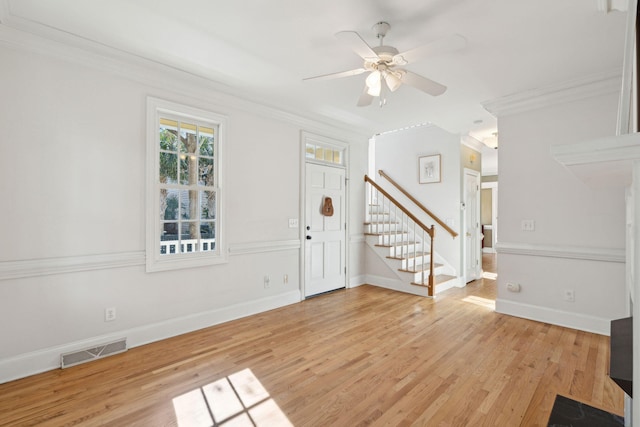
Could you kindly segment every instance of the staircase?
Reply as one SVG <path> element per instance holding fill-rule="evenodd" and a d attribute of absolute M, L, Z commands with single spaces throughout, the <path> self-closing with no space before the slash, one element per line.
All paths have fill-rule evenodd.
<path fill-rule="evenodd" d="M 417 236 L 408 230 L 407 224 L 402 224 L 395 219 L 391 219 L 389 212 L 378 212 L 382 207 L 375 205 L 370 205 L 370 212 L 372 220 L 365 222 L 366 229 L 365 234 L 367 243 L 380 258 L 396 275 L 403 285 L 408 285 L 407 292 L 428 296 L 433 296 L 455 285 L 456 281 L 456 276 L 447 273 L 449 269 L 442 263 L 438 263 L 434 257 L 434 289 L 429 289 L 429 279 L 431 258 L 429 236 L 422 238 L 421 233 Z"/>

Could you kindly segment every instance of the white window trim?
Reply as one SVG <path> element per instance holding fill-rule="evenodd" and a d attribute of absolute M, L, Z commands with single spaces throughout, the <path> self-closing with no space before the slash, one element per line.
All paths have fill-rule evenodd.
<path fill-rule="evenodd" d="M 146 272 L 153 272 L 213 265 L 227 262 L 227 251 L 225 227 L 226 209 L 224 186 L 225 167 L 226 163 L 224 158 L 226 138 L 227 117 L 219 114 L 148 96 L 147 101 L 146 194 Z M 215 165 L 218 169 L 217 178 L 217 195 L 218 211 L 216 221 L 216 251 L 200 252 L 160 256 L 160 241 L 158 233 L 160 226 L 160 204 L 158 199 L 160 191 L 159 170 L 159 133 L 158 127 L 159 117 L 164 114 L 217 124 L 218 128 L 217 143 L 215 157 Z"/>

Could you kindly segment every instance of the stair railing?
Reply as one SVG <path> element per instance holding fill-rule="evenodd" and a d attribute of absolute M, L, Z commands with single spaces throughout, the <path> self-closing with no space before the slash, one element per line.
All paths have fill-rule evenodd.
<path fill-rule="evenodd" d="M 365 174 L 364 179 L 365 183 L 369 183 L 369 201 L 373 207 L 374 200 L 380 206 L 389 205 L 389 213 L 369 210 L 370 224 L 372 233 L 376 233 L 385 234 L 385 224 L 389 232 L 389 245 L 391 241 L 392 214 L 399 223 L 407 225 L 407 246 L 412 232 L 414 240 L 412 251 L 405 247 L 404 233 L 401 235 L 400 250 L 400 257 L 413 255 L 414 268 L 415 270 L 418 256 L 424 258 L 423 248 L 419 254 L 417 248 L 417 236 L 421 234 L 421 241 L 423 245 L 428 234 L 430 242 L 430 262 L 427 286 L 429 296 L 433 296 L 435 291 L 434 260 L 434 248 L 435 226 L 428 227 L 424 224 L 405 207 L 381 187 Z M 422 272 L 421 283 L 425 284 L 425 272 L 422 268 Z M 394 251 L 394 256 L 399 256 Z"/>
<path fill-rule="evenodd" d="M 401 192 L 428 215 L 441 226 L 454 238 L 459 234 L 452 229 L 444 222 L 428 209 L 423 205 L 409 193 L 401 186 L 385 173 L 381 170 L 377 171 L 382 177 L 386 179 L 395 187 Z"/>

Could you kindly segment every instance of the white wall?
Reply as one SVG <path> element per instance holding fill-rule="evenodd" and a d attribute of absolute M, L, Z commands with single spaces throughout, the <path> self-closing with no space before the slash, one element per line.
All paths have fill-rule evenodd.
<path fill-rule="evenodd" d="M 0 382 L 59 366 L 59 354 L 127 336 L 131 347 L 237 317 L 300 301 L 300 230 L 288 228 L 288 218 L 300 218 L 300 142 L 302 130 L 323 133 L 349 143 L 354 166 L 352 173 L 360 177 L 366 172 L 367 138 L 310 121 L 209 90 L 206 81 L 148 64 L 148 69 L 116 62 L 88 55 L 84 65 L 83 53 L 52 44 L 51 51 L 65 52 L 66 59 L 38 53 L 47 42 L 40 40 L 36 50 L 0 41 L 0 178 L 1 216 L 0 227 L 0 334 Z M 145 97 L 152 96 L 228 115 L 228 139 L 222 142 L 226 149 L 226 220 L 229 261 L 223 265 L 149 274 L 145 272 Z M 351 208 L 350 229 L 357 234 L 364 214 L 353 201 L 363 199 L 364 184 L 354 179 L 350 184 Z M 362 244 L 351 244 L 351 275 L 363 275 Z M 104 308 L 117 308 L 117 321 L 104 323 Z M 262 276 L 271 275 L 271 287 L 265 290 Z"/>
<path fill-rule="evenodd" d="M 614 90 L 589 92 L 585 87 L 585 96 L 570 96 L 562 102 L 533 103 L 531 109 L 498 116 L 500 140 L 499 155 L 499 199 L 498 286 L 497 311 L 557 324 L 608 334 L 610 319 L 625 317 L 625 272 L 624 268 L 625 224 L 624 190 L 620 188 L 596 190 L 589 187 L 553 159 L 550 154 L 550 146 L 574 143 L 615 134 L 618 95 Z M 521 220 L 535 220 L 535 232 L 521 231 Z M 521 293 L 507 292 L 506 286 L 508 282 L 520 283 Z M 564 290 L 574 290 L 575 303 L 563 300 Z M 556 95 L 559 101 L 567 93 L 560 90 Z"/>
<path fill-rule="evenodd" d="M 459 233 L 461 217 L 460 203 L 461 183 L 461 146 L 459 136 L 451 134 L 435 126 L 422 126 L 375 136 L 375 164 L 376 176 L 372 177 L 400 201 L 410 206 L 412 203 L 383 178 L 377 174 L 377 170 L 382 170 L 411 194 L 427 208 L 444 221 L 453 220 L 451 227 Z M 459 238 L 454 239 L 442 228 L 436 224 L 435 251 L 446 260 L 461 275 L 461 251 Z M 441 154 L 441 183 L 419 184 L 418 173 L 418 161 L 419 157 L 434 154 Z M 425 214 L 417 215 L 427 226 L 436 223 Z M 371 259 L 367 266 L 378 261 Z"/>

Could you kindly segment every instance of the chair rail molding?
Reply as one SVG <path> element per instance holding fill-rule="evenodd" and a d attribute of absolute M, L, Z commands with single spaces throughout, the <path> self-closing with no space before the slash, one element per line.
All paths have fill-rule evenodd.
<path fill-rule="evenodd" d="M 127 267 L 144 265 L 146 260 L 144 251 L 137 251 L 133 252 L 127 252 L 104 254 L 61 257 L 11 261 L 0 262 L 0 280 L 15 279 L 48 275 L 85 271 Z"/>
<path fill-rule="evenodd" d="M 508 254 L 571 259 L 608 262 L 625 263 L 625 256 L 626 252 L 625 248 L 600 248 L 556 245 L 545 245 L 525 243 L 497 242 L 495 249 L 498 254 Z"/>
<path fill-rule="evenodd" d="M 284 240 L 280 241 L 249 242 L 245 243 L 236 243 L 230 244 L 228 250 L 230 255 L 235 255 L 250 254 L 291 250 L 297 250 L 301 248 L 301 242 L 298 240 Z"/>

